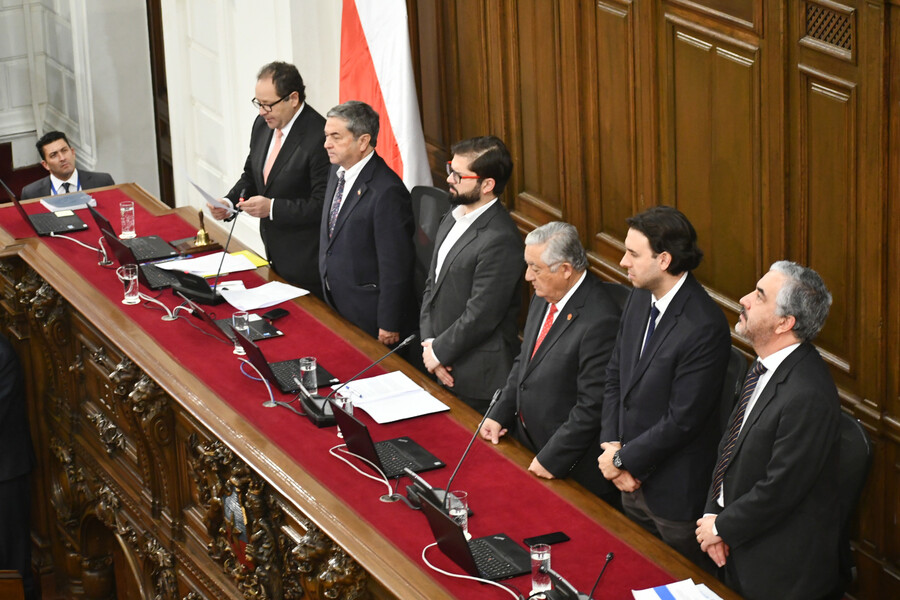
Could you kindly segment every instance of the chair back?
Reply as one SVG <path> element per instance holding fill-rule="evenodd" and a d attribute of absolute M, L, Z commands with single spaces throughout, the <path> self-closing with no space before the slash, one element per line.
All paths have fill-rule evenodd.
<path fill-rule="evenodd" d="M 630 295 L 633 288 L 625 285 L 613 282 L 603 282 L 604 287 L 609 294 L 616 303 L 621 311 L 623 310 L 628 298 Z"/>
<path fill-rule="evenodd" d="M 444 190 L 430 186 L 416 186 L 411 191 L 411 199 L 416 228 L 414 239 L 416 258 L 414 277 L 414 285 L 417 298 L 421 300 L 434 251 L 435 239 L 441 219 L 450 209 L 449 194 Z"/>

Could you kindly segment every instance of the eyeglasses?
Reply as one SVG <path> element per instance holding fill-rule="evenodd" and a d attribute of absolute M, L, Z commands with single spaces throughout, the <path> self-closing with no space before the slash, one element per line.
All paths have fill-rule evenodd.
<path fill-rule="evenodd" d="M 276 101 L 268 104 L 260 102 L 258 99 L 254 98 L 251 100 L 251 104 L 258 110 L 263 110 L 263 112 L 268 113 L 272 111 L 274 106 L 290 97 L 293 92 L 291 92 Z"/>
<path fill-rule="evenodd" d="M 451 161 L 447 161 L 446 166 L 446 171 L 448 176 L 450 176 L 455 184 L 459 184 L 462 180 L 467 179 L 480 179 L 480 176 L 476 175 L 463 175 L 453 170 L 451 165 Z"/>

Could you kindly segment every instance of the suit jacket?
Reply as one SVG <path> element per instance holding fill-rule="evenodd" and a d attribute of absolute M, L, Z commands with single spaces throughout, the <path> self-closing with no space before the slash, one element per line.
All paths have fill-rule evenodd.
<path fill-rule="evenodd" d="M 490 398 L 496 389 L 503 387 L 519 347 L 517 320 L 520 302 L 520 289 L 524 267 L 522 238 L 507 211 L 498 201 L 477 218 L 451 249 L 444 260 L 439 278 L 435 276 L 437 255 L 441 245 L 456 222 L 450 211 L 444 216 L 435 239 L 435 249 L 424 291 L 419 322 L 422 339 L 434 338 L 432 349 L 445 366 L 451 366 L 455 382 L 452 391 L 457 395 L 483 399 Z"/>
<path fill-rule="evenodd" d="M 114 181 L 108 173 L 98 172 L 94 172 L 78 169 L 79 184 L 83 190 L 87 190 L 107 186 L 115 185 Z M 52 194 L 50 175 L 43 178 L 29 184 L 24 187 L 21 194 L 20 199 L 46 198 Z"/>
<path fill-rule="evenodd" d="M 328 232 L 331 204 L 337 185 L 337 166 L 333 166 L 328 181 L 325 205 L 321 213 L 319 268 L 323 285 L 328 284 L 327 300 L 345 318 L 376 338 L 380 329 L 400 333 L 402 337 L 415 330 L 415 300 L 413 290 L 414 249 L 412 240 L 414 226 L 409 192 L 398 175 L 376 153 L 361 171 L 351 188 L 345 190 L 342 204 L 331 239 Z"/>
<path fill-rule="evenodd" d="M 712 486 L 709 491 L 706 512 L 717 513 L 716 526 L 718 533 L 732 550 L 725 567 L 725 582 L 749 600 L 777 598 L 788 600 L 821 598 L 838 584 L 838 554 L 840 530 L 838 472 L 840 401 L 827 366 L 813 346 L 806 342 L 789 354 L 768 381 L 742 428 L 724 479 L 724 509 L 711 498 Z M 719 453 L 727 438 L 727 434 L 720 445 Z"/>
<path fill-rule="evenodd" d="M 34 457 L 27 416 L 23 374 L 18 358 L 12 346 L 6 337 L 0 333 L 0 482 L 11 480 L 29 473 L 34 465 Z"/>
<path fill-rule="evenodd" d="M 237 202 L 242 190 L 246 191 L 246 198 L 257 195 L 273 198 L 272 215 L 259 220 L 260 233 L 268 259 L 275 271 L 288 282 L 309 290 L 321 298 L 322 294 L 318 272 L 317 259 L 319 238 L 318 231 L 329 168 L 329 160 L 324 148 L 324 131 L 325 119 L 307 103 L 282 142 L 282 146 L 272 168 L 267 183 L 263 184 L 263 171 L 270 142 L 274 133 L 266 124 L 262 117 L 258 116 L 252 128 L 249 153 L 240 179 L 226 195 L 233 203 Z"/>
<path fill-rule="evenodd" d="M 730 354 L 730 330 L 723 313 L 691 273 L 662 316 L 643 354 L 641 350 L 650 313 L 651 295 L 647 290 L 635 289 L 626 302 L 616 345 L 608 365 L 601 436 L 604 441 L 620 441 L 623 445 L 620 455 L 625 469 L 642 482 L 642 489 L 649 508 L 657 516 L 676 521 L 693 521 L 701 516 L 715 459 L 715 448 L 720 436 L 718 421 L 721 392 Z"/>
<path fill-rule="evenodd" d="M 619 307 L 596 277 L 588 273 L 565 305 L 533 357 L 533 349 L 544 320 L 548 302 L 536 296 L 532 298 L 524 331 L 524 341 L 507 380 L 502 396 L 489 415 L 511 431 L 521 429 L 520 415 L 526 426 L 517 436 L 536 451 L 539 463 L 559 479 L 571 474 L 593 491 L 610 491 L 611 485 L 606 482 L 597 468 L 596 458 L 602 453 L 599 441 L 603 398 L 606 376 L 606 365 L 615 344 L 620 312 Z"/>

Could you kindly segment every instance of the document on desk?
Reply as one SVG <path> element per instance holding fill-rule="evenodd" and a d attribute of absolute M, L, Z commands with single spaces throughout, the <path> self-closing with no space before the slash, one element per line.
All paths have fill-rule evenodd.
<path fill-rule="evenodd" d="M 706 586 L 702 584 L 697 585 L 690 579 L 685 580 L 658 587 L 642 590 L 632 590 L 634 600 L 721 600 L 721 597 L 714 593 Z"/>
<path fill-rule="evenodd" d="M 351 382 L 341 389 L 341 393 L 352 395 L 354 407 L 364 410 L 378 423 L 382 424 L 449 410 L 449 407 L 430 394 L 399 370 L 386 374 Z M 341 385 L 334 385 L 335 390 Z"/>
<path fill-rule="evenodd" d="M 219 266 L 221 262 L 221 274 L 252 270 L 256 268 L 252 261 L 244 254 L 227 254 L 222 262 L 223 251 L 215 253 L 168 263 L 157 263 L 156 266 L 163 269 L 189 272 L 204 277 L 215 276 L 219 271 Z"/>
<path fill-rule="evenodd" d="M 218 290 L 227 302 L 238 310 L 248 311 L 273 306 L 309 293 L 307 290 L 281 282 L 273 281 L 253 288 L 218 286 Z"/>

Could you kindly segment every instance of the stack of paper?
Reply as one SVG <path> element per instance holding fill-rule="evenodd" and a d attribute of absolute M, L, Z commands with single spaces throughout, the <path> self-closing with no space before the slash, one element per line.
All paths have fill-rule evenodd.
<path fill-rule="evenodd" d="M 357 380 L 349 383 L 341 389 L 341 394 L 352 396 L 354 407 L 364 409 L 377 423 L 382 424 L 433 413 L 449 410 L 449 407 L 431 395 L 402 372 L 397 371 L 379 376 Z M 336 390 L 340 385 L 333 386 Z"/>
<path fill-rule="evenodd" d="M 41 204 L 49 210 L 55 212 L 70 210 L 77 210 L 87 208 L 87 206 L 97 206 L 96 200 L 86 193 L 80 191 L 63 195 L 51 196 L 41 199 Z"/>
<path fill-rule="evenodd" d="M 722 600 L 720 596 L 711 591 L 705 584 L 696 584 L 690 579 L 688 579 L 663 586 L 642 590 L 633 590 L 633 594 L 634 600 Z"/>

